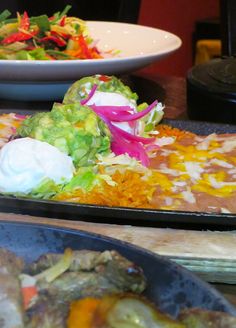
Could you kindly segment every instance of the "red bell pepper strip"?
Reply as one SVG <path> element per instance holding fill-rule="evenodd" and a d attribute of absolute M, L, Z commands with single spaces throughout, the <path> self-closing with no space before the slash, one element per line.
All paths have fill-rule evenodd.
<path fill-rule="evenodd" d="M 105 75 L 101 75 L 100 77 L 99 75 L 99 80 L 105 82 L 107 82 L 111 80 L 111 77 Z"/>
<path fill-rule="evenodd" d="M 19 29 L 19 31 L 12 34 L 2 40 L 2 44 L 8 44 L 13 43 L 18 41 L 22 41 L 30 39 L 36 34 L 37 34 L 37 31 L 29 31 L 30 23 L 30 21 L 27 12 L 25 11 L 22 16 L 18 29 Z M 26 32 L 28 33 L 24 32 L 24 31 L 28 31 Z M 20 30 L 25 30 L 23 31 Z"/>
<path fill-rule="evenodd" d="M 29 16 L 28 15 L 26 11 L 25 11 L 22 16 L 20 23 L 20 27 L 19 25 L 20 28 L 25 30 L 29 30 L 30 24 Z"/>
<path fill-rule="evenodd" d="M 64 26 L 65 25 L 66 15 L 64 15 L 61 20 L 59 24 L 60 26 Z"/>
<path fill-rule="evenodd" d="M 4 39 L 2 41 L 3 44 L 7 44 L 19 41 L 22 41 L 30 39 L 39 32 L 37 30 L 31 31 L 29 31 L 30 25 L 30 21 L 27 12 L 23 12 L 25 13 L 23 14 L 19 25 L 19 30 L 25 30 L 14 33 L 10 35 Z M 28 32 L 24 32 L 24 31 L 27 31 Z"/>
<path fill-rule="evenodd" d="M 59 37 L 55 36 L 54 36 L 50 35 L 52 36 L 47 36 L 40 39 L 40 42 L 50 41 L 54 42 L 57 46 L 62 47 L 64 47 L 66 45 L 66 41 Z"/>
<path fill-rule="evenodd" d="M 22 291 L 23 301 L 24 309 L 28 309 L 32 300 L 34 300 L 32 299 L 38 295 L 38 291 L 36 287 L 37 286 L 28 286 L 26 287 L 22 287 Z"/>
<path fill-rule="evenodd" d="M 86 57 L 84 58 L 91 59 L 92 59 L 92 56 L 87 44 L 82 34 L 80 35 L 79 35 L 78 39 L 79 45 L 83 54 Z"/>
<path fill-rule="evenodd" d="M 93 52 L 99 55 L 100 55 L 100 52 L 97 47 L 92 47 L 91 50 Z"/>
<path fill-rule="evenodd" d="M 71 36 L 69 34 L 63 33 L 60 31 L 61 32 L 54 31 L 50 31 L 50 34 L 57 37 L 61 37 L 65 39 L 67 39 Z"/>
<path fill-rule="evenodd" d="M 7 37 L 0 42 L 3 44 L 8 44 L 13 43 L 19 41 L 23 41 L 31 39 L 34 36 L 39 32 L 36 30 L 35 30 L 27 33 L 19 32 L 13 34 L 8 37 Z"/>

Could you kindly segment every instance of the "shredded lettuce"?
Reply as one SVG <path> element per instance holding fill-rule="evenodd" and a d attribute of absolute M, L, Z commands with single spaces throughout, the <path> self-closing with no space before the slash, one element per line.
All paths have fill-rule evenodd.
<path fill-rule="evenodd" d="M 80 168 L 77 172 L 75 176 L 73 177 L 69 183 L 67 183 L 63 189 L 63 191 L 71 191 L 76 189 L 79 188 L 83 189 L 85 191 L 89 191 L 92 187 L 93 186 L 97 175 L 92 168 Z"/>
<path fill-rule="evenodd" d="M 22 50 L 20 51 L 15 55 L 16 59 L 23 60 L 49 60 L 46 55 L 46 51 L 42 48 L 36 48 L 30 51 Z"/>
<path fill-rule="evenodd" d="M 62 185 L 57 185 L 53 180 L 49 179 L 45 179 L 40 185 L 32 190 L 32 191 L 29 195 L 34 198 L 37 199 L 49 199 L 62 190 Z"/>

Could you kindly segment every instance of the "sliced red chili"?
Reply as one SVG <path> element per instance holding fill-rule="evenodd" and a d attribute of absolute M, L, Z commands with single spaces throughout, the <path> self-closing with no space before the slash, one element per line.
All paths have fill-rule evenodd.
<path fill-rule="evenodd" d="M 55 36 L 58 37 L 64 37 L 62 38 L 67 39 L 71 36 L 68 34 L 60 32 L 62 31 L 59 32 L 55 31 L 51 31 L 50 34 Z"/>
<path fill-rule="evenodd" d="M 23 13 L 23 14 L 21 19 L 19 28 L 26 30 L 29 30 L 30 24 L 29 16 L 28 15 L 26 11 Z"/>
<path fill-rule="evenodd" d="M 1 41 L 2 44 L 8 44 L 13 43 L 19 41 L 23 41 L 31 39 L 34 36 L 39 32 L 36 30 L 33 31 L 29 31 L 28 33 L 21 32 L 17 32 L 12 34 Z"/>
<path fill-rule="evenodd" d="M 17 32 L 13 33 L 2 40 L 2 44 L 8 44 L 13 43 L 18 41 L 22 41 L 30 39 L 35 35 L 37 34 L 37 31 L 29 31 L 30 25 L 30 21 L 27 13 L 26 10 L 23 14 L 18 28 L 20 30 Z M 27 33 L 22 31 L 21 30 L 27 31 Z"/>
<path fill-rule="evenodd" d="M 60 26 L 64 26 L 65 25 L 66 15 L 64 15 L 61 20 L 59 24 Z"/>
<path fill-rule="evenodd" d="M 81 34 L 78 39 L 79 44 L 81 48 L 81 50 L 85 58 L 90 59 L 92 59 L 92 56 L 87 44 L 82 34 Z"/>
<path fill-rule="evenodd" d="M 106 82 L 111 80 L 111 78 L 110 77 L 105 75 L 101 75 L 99 78 L 100 81 Z"/>
<path fill-rule="evenodd" d="M 62 47 L 64 47 L 66 45 L 66 41 L 59 37 L 55 36 L 51 36 L 53 35 L 45 37 L 44 37 L 40 39 L 40 42 L 50 41 L 54 42 L 57 46 Z"/>

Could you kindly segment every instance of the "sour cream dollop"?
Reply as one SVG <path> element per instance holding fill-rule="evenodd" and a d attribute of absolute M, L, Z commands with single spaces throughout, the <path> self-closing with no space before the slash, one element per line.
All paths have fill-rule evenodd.
<path fill-rule="evenodd" d="M 4 146 L 0 151 L 0 192 L 13 193 L 19 192 L 28 194 L 46 178 L 52 179 L 57 184 L 68 181 L 72 178 L 75 169 L 71 157 L 63 153 L 55 147 L 45 142 L 30 138 L 27 137 L 11 141 L 4 145 Z"/>
<path fill-rule="evenodd" d="M 124 95 L 118 93 L 112 92 L 95 91 L 94 95 L 90 98 L 86 105 L 107 106 L 128 106 L 134 111 L 132 112 L 137 112 L 136 106 L 136 102 L 135 100 L 126 98 Z M 113 122 L 113 124 L 126 131 L 130 133 L 134 133 L 134 127 L 133 125 L 128 123 L 129 122 L 119 123 Z"/>
<path fill-rule="evenodd" d="M 129 106 L 134 109 L 136 110 L 136 104 L 135 100 L 126 98 L 124 95 L 118 93 L 112 92 L 95 91 L 95 92 L 93 95 L 86 104 L 86 105 L 90 105 L 94 104 L 98 106 Z"/>

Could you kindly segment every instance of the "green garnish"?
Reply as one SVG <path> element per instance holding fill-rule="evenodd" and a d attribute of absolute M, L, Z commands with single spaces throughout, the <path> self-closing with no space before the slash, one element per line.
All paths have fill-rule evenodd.
<path fill-rule="evenodd" d="M 7 19 L 11 14 L 11 12 L 10 11 L 6 9 L 6 11 L 5 9 L 2 13 L 1 11 L 0 18 L 0 22 L 6 21 L 4 20 Z"/>
<path fill-rule="evenodd" d="M 43 33 L 50 30 L 50 23 L 47 15 L 41 15 L 39 16 L 30 18 L 30 22 L 35 24 L 38 25 L 39 28 L 41 33 Z"/>

